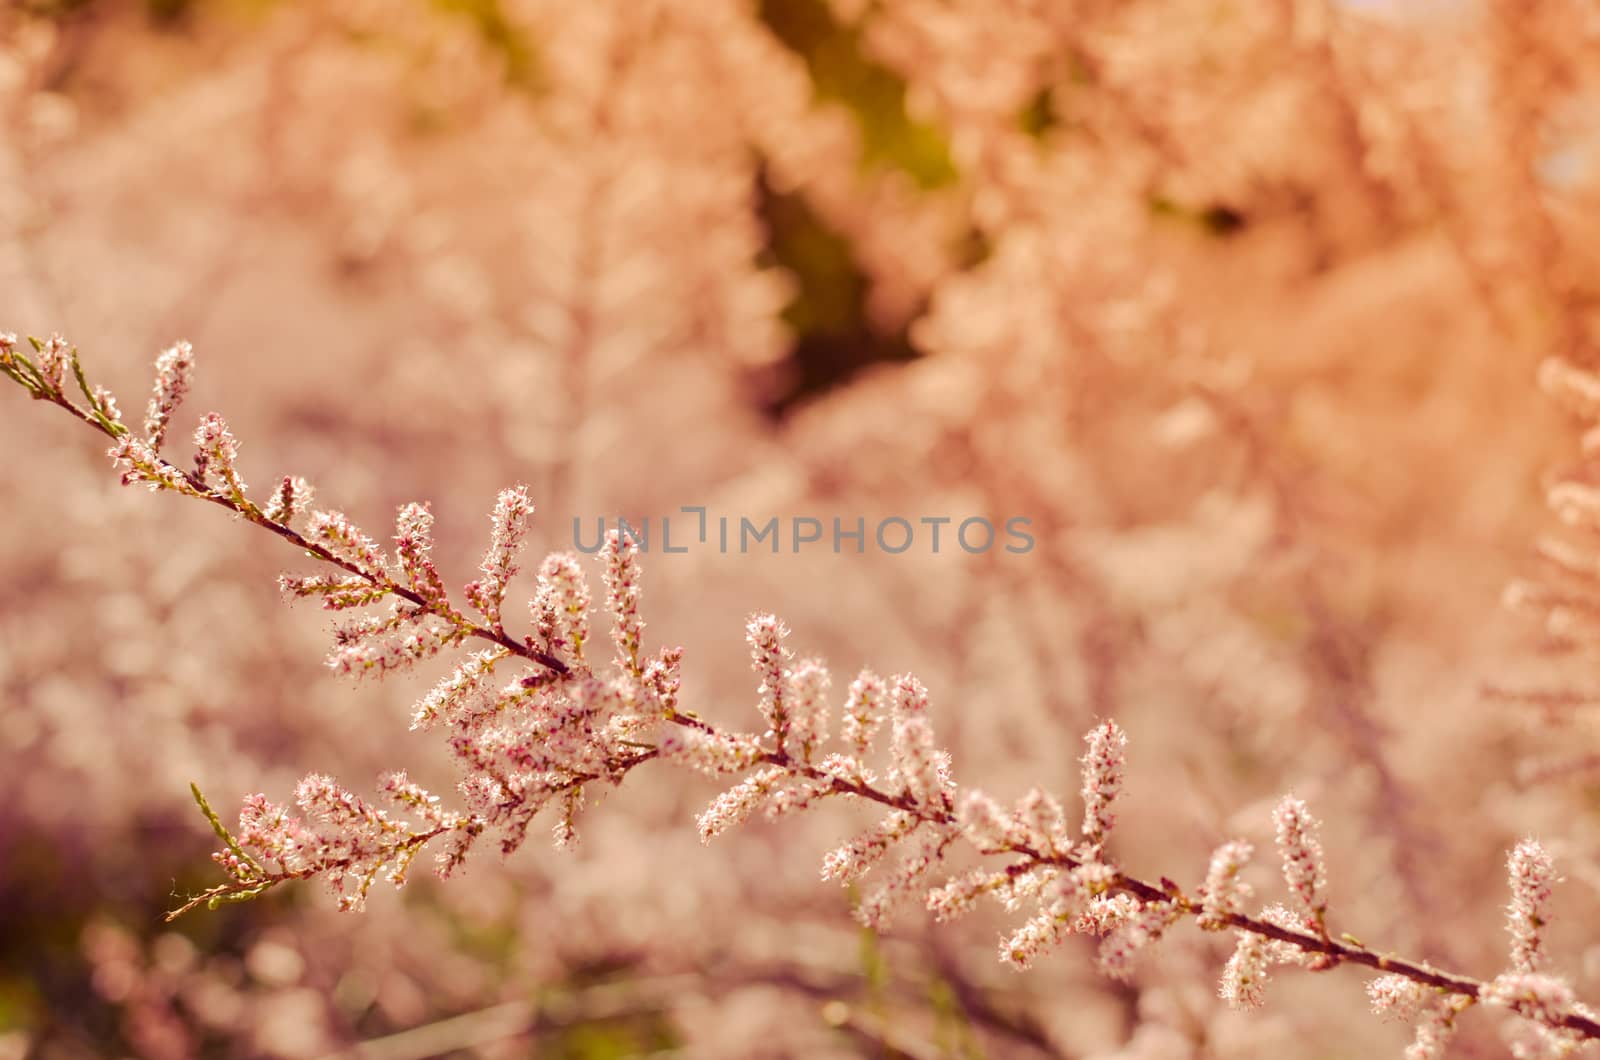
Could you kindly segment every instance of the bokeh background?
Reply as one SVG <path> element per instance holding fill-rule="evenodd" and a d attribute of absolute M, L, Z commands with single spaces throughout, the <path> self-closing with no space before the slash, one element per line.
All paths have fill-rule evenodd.
<path fill-rule="evenodd" d="M 1590 1000 L 1600 995 L 1600 822 L 1593 726 L 1577 693 L 1534 709 L 1506 690 L 1581 687 L 1589 660 L 1499 609 L 1503 586 L 1533 570 L 1545 477 L 1571 463 L 1576 433 L 1534 385 L 1544 357 L 1594 364 L 1599 16 L 1579 3 L 1163 0 L 9 0 L 0 10 L 0 328 L 67 335 L 136 416 L 159 349 L 187 337 L 200 354 L 195 406 L 227 415 L 252 483 L 293 471 L 377 534 L 403 500 L 431 499 L 449 580 L 469 576 L 497 488 L 527 481 L 541 508 L 535 548 L 570 549 L 572 518 L 658 519 L 690 504 L 738 518 L 1029 517 L 1037 546 L 1024 555 L 940 550 L 645 556 L 647 636 L 686 647 L 687 703 L 729 725 L 748 726 L 755 698 L 740 631 L 752 610 L 784 615 L 802 653 L 923 677 L 959 777 L 1009 799 L 1035 784 L 1072 796 L 1082 731 L 1115 716 L 1133 739 L 1118 857 L 1140 874 L 1196 882 L 1216 841 L 1239 834 L 1269 848 L 1271 800 L 1292 788 L 1325 819 L 1337 928 L 1481 976 L 1500 966 L 1504 850 L 1523 833 L 1543 836 L 1565 874 L 1552 931 L 1556 963 Z M 324 670 L 324 616 L 280 602 L 273 580 L 296 556 L 210 509 L 119 488 L 95 436 L 8 393 L 0 414 L 0 1057 L 1327 1057 L 1399 1054 L 1408 1033 L 1365 1015 L 1361 975 L 1281 975 L 1263 1013 L 1230 1014 L 1214 994 L 1228 939 L 1179 931 L 1125 985 L 1097 977 L 1088 939 L 1017 975 L 996 961 L 999 915 L 934 928 L 915 914 L 880 936 L 854 926 L 849 894 L 817 881 L 821 855 L 866 819 L 841 806 L 699 844 L 691 820 L 717 788 L 679 773 L 642 771 L 590 813 L 575 852 L 535 845 L 341 915 L 315 886 L 162 924 L 175 895 L 210 883 L 213 838 L 188 797 L 193 779 L 223 807 L 317 769 L 359 788 L 387 767 L 449 790 L 447 756 L 406 724 L 427 677 L 347 687 Z M 1503 1055 L 1495 1021 L 1472 1017 L 1460 1056 Z"/>

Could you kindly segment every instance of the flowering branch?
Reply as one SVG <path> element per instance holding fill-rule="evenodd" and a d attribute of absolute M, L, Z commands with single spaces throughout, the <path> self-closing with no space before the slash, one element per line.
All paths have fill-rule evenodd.
<path fill-rule="evenodd" d="M 340 513 L 317 513 L 305 537 L 289 524 L 308 507 L 312 492 L 303 479 L 285 476 L 265 510 L 248 500 L 234 465 L 238 447 L 220 416 L 208 415 L 197 432 L 196 470 L 184 470 L 158 454 L 170 417 L 189 386 L 193 362 L 187 343 L 180 343 L 163 353 L 157 363 L 161 374 L 181 373 L 182 383 L 158 380 L 144 439 L 134 437 L 122 420 L 113 395 L 99 386 L 90 389 L 78 361 L 77 351 L 57 335 L 47 342 L 28 338 L 41 357 L 38 367 L 18 348 L 15 334 L 0 332 L 0 372 L 17 382 L 36 399 L 49 401 L 117 442 L 109 452 L 122 472 L 124 485 L 143 482 L 153 491 L 170 490 L 221 506 L 279 536 L 318 559 L 342 569 L 381 596 L 391 594 L 424 611 L 436 612 L 451 620 L 462 635 L 491 640 L 504 649 L 564 676 L 568 668 L 559 658 L 507 636 L 504 631 L 470 623 L 444 608 L 442 597 L 395 581 L 376 563 L 346 538 L 350 529 Z M 87 407 L 78 404 L 64 392 L 59 364 L 70 364 L 78 385 L 88 399 Z M 337 594 L 338 585 L 316 584 L 300 594 L 298 585 L 285 586 L 298 595 L 326 594 L 348 607 L 348 597 Z M 213 474 L 225 479 L 220 489 L 207 480 Z"/>
<path fill-rule="evenodd" d="M 1202 930 L 1236 933 L 1219 992 L 1236 1008 L 1260 1005 L 1272 967 L 1290 963 L 1317 971 L 1348 963 L 1385 973 L 1368 985 L 1375 1011 L 1416 1021 L 1417 1035 L 1408 1057 L 1439 1056 L 1462 1011 L 1478 1002 L 1522 1016 L 1547 1053 L 1561 1054 L 1600 1035 L 1600 1021 L 1545 964 L 1542 932 L 1555 871 L 1544 847 L 1526 839 L 1510 855 L 1509 970 L 1488 982 L 1384 953 L 1328 929 L 1328 874 L 1315 820 L 1305 802 L 1286 796 L 1273 813 L 1283 876 L 1292 903 L 1245 912 L 1253 889 L 1240 877 L 1254 850 L 1243 840 L 1226 841 L 1213 855 L 1203 883 L 1189 893 L 1166 876 L 1154 883 L 1121 869 L 1108 851 L 1125 774 L 1127 737 L 1115 721 L 1102 722 L 1086 734 L 1082 768 L 1083 820 L 1075 833 L 1056 798 L 1035 788 L 1010 808 L 953 780 L 950 755 L 936 746 L 926 689 L 913 677 L 859 674 L 846 691 L 840 749 L 829 751 L 829 676 L 817 659 L 791 660 L 785 626 L 773 615 L 756 615 L 746 627 L 764 732 L 727 732 L 679 705 L 681 648 L 644 653 L 636 546 L 614 531 L 600 554 L 615 655 L 599 669 L 587 652 L 591 595 L 575 556 L 556 553 L 540 564 L 530 608 L 533 632 L 519 639 L 506 631 L 504 605 L 533 506 L 523 486 L 500 492 L 481 576 L 464 590 L 482 622 L 456 609 L 431 559 L 432 515 L 424 505 L 406 504 L 396 517 L 395 558 L 340 512 L 310 511 L 311 489 L 302 479 L 284 477 L 264 508 L 252 501 L 237 468 L 238 443 L 215 413 L 200 420 L 193 471 L 181 468 L 158 453 L 192 373 L 193 355 L 184 344 L 163 353 L 142 439 L 125 427 L 109 393 L 87 385 L 75 353 L 60 337 L 34 345 L 37 363 L 0 334 L 0 369 L 37 399 L 48 400 L 109 437 L 122 480 L 215 503 L 289 541 L 342 574 L 282 577 L 285 594 L 365 616 L 337 627 L 328 664 L 342 674 L 382 676 L 476 639 L 489 647 L 468 654 L 417 704 L 413 729 L 447 728 L 466 809 L 450 810 L 399 771 L 380 778 L 383 800 L 416 821 L 397 819 L 322 775 L 307 776 L 295 792 L 299 816 L 257 794 L 245 798 L 236 830 L 227 827 L 196 788 L 195 799 L 224 846 L 214 856 L 228 880 L 189 898 L 168 916 L 254 898 L 283 883 L 321 877 L 347 909 L 359 909 L 379 876 L 401 887 L 418 853 L 439 841 L 437 872 L 448 877 L 486 834 L 498 834 L 504 855 L 518 849 L 534 816 L 553 807 L 557 846 L 573 843 L 587 785 L 618 785 L 635 768 L 658 759 L 736 782 L 699 815 L 699 831 L 707 842 L 760 811 L 771 819 L 804 810 L 829 797 L 848 796 L 881 806 L 885 817 L 824 857 L 822 877 L 850 884 L 878 873 L 855 913 L 869 927 L 885 927 L 903 901 L 916 898 L 940 921 L 954 919 L 985 898 L 1035 911 L 998 947 L 1001 959 L 1023 969 L 1072 932 L 1099 936 L 1101 970 L 1120 979 L 1176 922 L 1192 918 Z M 1000 863 L 956 873 L 947 863 L 962 849 Z M 79 406 L 62 385 L 69 367 L 89 404 Z"/>

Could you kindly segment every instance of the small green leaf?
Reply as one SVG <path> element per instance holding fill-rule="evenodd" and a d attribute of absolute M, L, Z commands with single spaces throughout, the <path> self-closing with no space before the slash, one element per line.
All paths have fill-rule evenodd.
<path fill-rule="evenodd" d="M 53 392 L 55 388 L 47 381 L 40 371 L 24 353 L 17 351 L 13 353 L 13 365 L 31 380 L 30 387 L 36 394 Z M 37 345 L 37 340 L 30 336 L 30 341 Z"/>
<path fill-rule="evenodd" d="M 119 437 L 129 433 L 129 428 L 119 421 L 111 419 L 99 409 L 93 409 L 93 414 L 104 429 L 114 436 Z"/>
<path fill-rule="evenodd" d="M 83 394 L 93 408 L 100 409 L 100 404 L 92 392 L 82 368 L 76 347 L 71 347 L 68 353 L 68 359 L 75 378 Z"/>
<path fill-rule="evenodd" d="M 28 378 L 17 365 L 14 359 L 0 360 L 0 372 L 3 372 L 31 394 L 38 394 L 38 386 Z"/>
<path fill-rule="evenodd" d="M 208 803 L 196 783 L 191 782 L 191 791 L 198 805 L 218 836 L 235 856 L 248 865 L 259 875 L 266 876 L 266 870 L 258 861 L 242 848 Z"/>

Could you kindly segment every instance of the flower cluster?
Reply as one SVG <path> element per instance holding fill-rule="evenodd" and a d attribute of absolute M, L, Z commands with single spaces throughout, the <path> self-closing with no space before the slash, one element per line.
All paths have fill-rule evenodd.
<path fill-rule="evenodd" d="M 145 434 L 152 451 L 160 452 L 171 418 L 191 387 L 193 371 L 193 351 L 189 342 L 178 342 L 158 356 L 156 363 L 157 374 L 144 425 Z"/>
<path fill-rule="evenodd" d="M 1324 893 L 1327 887 L 1323 851 L 1316 834 L 1319 825 L 1303 801 L 1288 796 L 1281 802 L 1274 815 L 1277 844 L 1283 859 L 1283 873 L 1286 884 L 1301 906 L 1308 928 L 1326 934 L 1325 919 L 1327 903 Z"/>
<path fill-rule="evenodd" d="M 1545 907 L 1556 879 L 1552 856 L 1537 840 L 1524 839 L 1508 855 L 1508 880 L 1512 897 L 1507 909 L 1511 969 L 1469 992 L 1442 990 L 1440 985 L 1392 974 L 1372 981 L 1367 987 L 1375 1013 L 1416 1022 L 1416 1036 L 1406 1055 L 1411 1060 L 1439 1057 L 1456 1029 L 1456 1016 L 1474 1003 L 1506 1009 L 1524 1018 L 1515 1052 L 1520 1057 L 1555 1057 L 1569 1055 L 1594 1037 L 1591 1027 L 1598 1014 L 1575 999 L 1571 986 L 1561 977 L 1541 973 Z"/>
<path fill-rule="evenodd" d="M 1010 805 L 956 781 L 950 754 L 938 746 L 928 690 L 911 675 L 858 674 L 844 694 L 835 738 L 829 670 L 787 648 L 788 629 L 775 615 L 756 614 L 746 626 L 761 732 L 728 731 L 680 705 L 682 650 L 645 652 L 636 543 L 611 532 L 599 557 L 614 654 L 604 667 L 588 651 L 592 595 L 577 556 L 554 554 L 538 565 L 527 635 L 508 631 L 504 613 L 534 505 L 521 485 L 500 492 L 480 576 L 462 591 L 478 619 L 457 608 L 431 559 L 433 516 L 424 504 L 406 504 L 397 512 L 393 556 L 343 512 L 310 509 L 311 487 L 293 476 L 281 478 L 264 508 L 251 499 L 236 466 L 238 444 L 219 416 L 199 422 L 193 471 L 172 464 L 158 452 L 193 369 L 187 346 L 164 353 L 145 435 L 136 440 L 114 415 L 110 397 L 84 383 L 75 352 L 61 340 L 35 344 L 37 364 L 0 335 L 0 367 L 16 382 L 109 436 L 122 479 L 216 503 L 325 563 L 328 572 L 283 577 L 284 592 L 355 616 L 336 627 L 329 664 L 342 674 L 383 676 L 448 650 L 462 655 L 415 707 L 413 729 L 441 731 L 459 769 L 459 810 L 398 772 L 379 778 L 383 809 L 320 773 L 307 776 L 295 790 L 294 811 L 259 794 L 246 797 L 235 828 L 225 824 L 196 789 L 195 798 L 223 844 L 214 857 L 227 878 L 173 912 L 253 898 L 286 882 L 321 878 L 345 909 L 358 909 L 379 878 L 400 887 L 425 848 L 442 876 L 456 871 L 487 835 L 507 854 L 519 848 L 536 816 L 550 809 L 556 845 L 572 844 L 590 787 L 619 784 L 637 767 L 659 760 L 735 781 L 698 816 L 700 834 L 708 841 L 759 814 L 778 819 L 839 798 L 873 805 L 882 816 L 823 856 L 822 879 L 859 886 L 858 918 L 881 928 L 904 906 L 917 901 L 943 922 L 967 913 L 985 898 L 1024 917 L 998 945 L 1001 960 L 1025 969 L 1072 933 L 1096 936 L 1102 972 L 1121 979 L 1173 927 L 1190 918 L 1204 931 L 1235 933 L 1218 992 L 1236 1008 L 1259 1006 L 1274 968 L 1356 965 L 1386 973 L 1368 987 L 1375 1011 L 1416 1022 L 1412 1057 L 1439 1056 L 1463 1011 L 1474 1003 L 1515 1013 L 1541 1054 L 1561 1055 L 1600 1035 L 1600 1019 L 1544 968 L 1543 928 L 1555 875 L 1550 855 L 1531 839 L 1510 854 L 1510 969 L 1487 983 L 1379 952 L 1329 929 L 1328 872 L 1315 818 L 1302 800 L 1285 796 L 1272 815 L 1288 902 L 1245 912 L 1255 890 L 1245 878 L 1255 848 L 1242 838 L 1222 842 L 1192 892 L 1165 876 L 1155 883 L 1125 870 L 1111 849 L 1126 772 L 1127 734 L 1112 720 L 1097 723 L 1083 738 L 1080 826 L 1055 795 L 1033 788 Z M 70 367 L 89 405 L 68 398 L 62 384 Z"/>
<path fill-rule="evenodd" d="M 1511 950 L 1512 966 L 1516 971 L 1531 974 L 1537 972 L 1542 962 L 1542 928 L 1545 922 L 1545 906 L 1551 896 L 1556 879 L 1552 859 L 1542 845 L 1532 840 L 1524 840 L 1515 847 L 1507 860 L 1512 899 L 1508 907 L 1508 930 L 1512 938 Z"/>
<path fill-rule="evenodd" d="M 630 768 L 658 753 L 642 741 L 669 712 L 677 684 L 678 653 L 665 652 L 644 671 L 623 664 L 637 649 L 637 611 L 614 593 L 613 635 L 620 662 L 611 672 L 596 672 L 584 663 L 580 649 L 588 628 L 588 589 L 571 555 L 552 555 L 542 565 L 534 612 L 543 615 L 539 636 L 513 641 L 503 629 L 500 606 L 515 566 L 531 504 L 523 487 L 502 491 L 493 517 L 493 538 L 482 566 L 484 576 L 464 590 L 486 621 L 476 625 L 453 606 L 430 559 L 432 515 L 422 504 L 401 507 L 395 532 L 396 561 L 340 512 L 317 512 L 307 522 L 307 535 L 353 575 L 285 577 L 281 584 L 294 596 L 319 598 L 329 610 L 390 606 L 337 628 L 329 664 L 341 673 L 385 675 L 475 637 L 493 644 L 470 653 L 417 703 L 413 729 L 449 728 L 449 746 L 461 769 L 462 812 L 442 811 L 437 797 L 397 774 L 382 781 L 388 799 L 419 818 L 416 825 L 387 818 L 323 777 L 308 777 L 296 798 L 303 812 L 331 828 L 309 840 L 298 821 L 272 809 L 274 828 L 262 828 L 264 796 L 252 796 L 233 839 L 245 854 L 223 861 L 233 880 L 201 899 L 255 891 L 287 879 L 323 875 L 347 907 L 359 906 L 379 874 L 399 886 L 417 852 L 435 839 L 445 839 L 435 860 L 442 875 L 459 868 L 481 835 L 496 834 L 504 854 L 519 848 L 534 817 L 546 807 L 558 807 L 555 835 L 561 844 L 573 841 L 587 783 L 619 781 Z M 637 581 L 632 542 L 613 533 L 604 552 L 609 578 Z"/>

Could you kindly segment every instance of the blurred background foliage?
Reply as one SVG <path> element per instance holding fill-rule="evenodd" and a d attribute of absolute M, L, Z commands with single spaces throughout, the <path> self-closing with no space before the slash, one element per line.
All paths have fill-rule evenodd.
<path fill-rule="evenodd" d="M 904 362 L 918 356 L 903 326 L 886 332 L 866 311 L 866 278 L 854 258 L 848 237 L 832 228 L 798 196 L 761 185 L 759 215 L 769 234 L 764 260 L 788 270 L 796 280 L 796 294 L 782 316 L 795 335 L 790 359 L 759 399 L 764 410 L 779 417 L 796 403 L 823 393 L 874 364 Z M 958 176 L 945 138 L 934 125 L 914 119 L 907 111 L 905 80 L 863 52 L 858 28 L 837 21 L 825 0 L 761 0 L 758 17 L 785 46 L 803 59 L 819 99 L 842 103 L 860 124 L 863 167 L 901 171 L 924 190 L 950 186 Z M 507 87 L 538 96 L 545 73 L 540 54 L 547 45 L 508 18 L 499 0 L 414 0 L 469 22 L 487 47 L 501 58 Z M 221 11 L 247 16 L 262 16 L 279 0 L 143 0 L 142 8 L 150 32 L 184 35 L 195 18 Z M 91 22 L 120 16 L 135 0 L 18 0 L 26 12 L 69 22 Z M 1051 120 L 1047 95 L 1017 118 L 1033 131 L 1042 133 Z M 56 87 L 69 88 L 71 71 L 63 67 Z"/>

